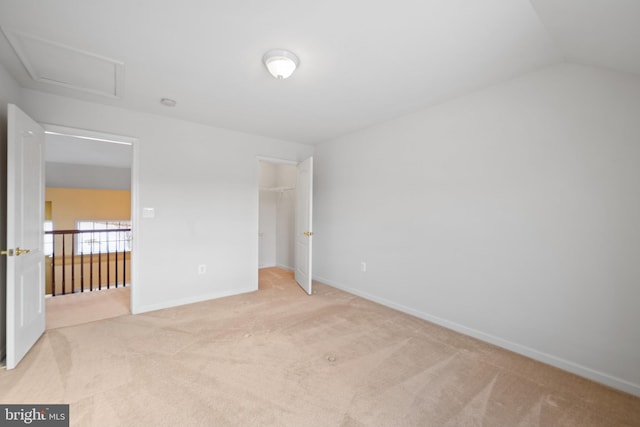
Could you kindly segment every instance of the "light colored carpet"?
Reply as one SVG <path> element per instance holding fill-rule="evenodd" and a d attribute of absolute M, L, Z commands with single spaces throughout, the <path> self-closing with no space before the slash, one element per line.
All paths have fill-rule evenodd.
<path fill-rule="evenodd" d="M 86 426 L 411 426 L 640 426 L 640 399 L 478 341 L 315 282 L 316 295 L 309 297 L 296 285 L 290 273 L 275 268 L 260 271 L 261 291 L 134 316 L 130 315 L 70 327 L 48 330 L 21 364 L 13 371 L 0 371 L 0 401 L 4 403 L 71 403 L 71 425 Z"/>
<path fill-rule="evenodd" d="M 120 287 L 91 292 L 77 293 L 46 298 L 46 329 L 54 329 L 62 327 L 78 325 L 93 321 L 107 319 L 123 315 L 130 314 L 130 287 Z"/>

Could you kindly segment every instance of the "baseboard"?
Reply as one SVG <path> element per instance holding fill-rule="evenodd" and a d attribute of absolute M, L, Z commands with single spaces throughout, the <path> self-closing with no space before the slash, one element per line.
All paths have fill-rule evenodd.
<path fill-rule="evenodd" d="M 153 304 L 139 306 L 132 310 L 132 314 L 140 314 L 148 312 L 190 304 L 201 302 L 224 297 L 257 291 L 257 287 L 252 287 L 250 288 L 243 288 L 236 290 L 210 293 L 193 297 L 184 298 Z"/>
<path fill-rule="evenodd" d="M 276 264 L 272 265 L 268 265 L 260 266 L 259 269 L 261 269 L 274 268 L 274 267 L 290 271 L 294 271 L 294 269 L 293 267 L 280 264 Z"/>
<path fill-rule="evenodd" d="M 314 280 L 380 304 L 458 332 L 506 349 L 544 363 L 628 393 L 640 397 L 640 384 L 636 384 L 555 356 L 534 349 L 469 327 L 411 308 L 387 299 L 352 288 L 319 276 L 315 276 Z"/>

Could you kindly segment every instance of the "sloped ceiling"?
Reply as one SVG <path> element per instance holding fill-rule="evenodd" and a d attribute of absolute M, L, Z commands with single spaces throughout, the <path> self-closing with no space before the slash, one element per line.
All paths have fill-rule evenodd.
<path fill-rule="evenodd" d="M 392 2 L 361 0 L 288 0 L 219 2 L 199 0 L 166 1 L 86 0 L 80 1 L 0 0 L 0 25 L 6 37 L 0 37 L 0 62 L 23 87 L 145 112 L 153 113 L 287 140 L 314 144 L 567 59 L 640 74 L 639 52 L 640 24 L 638 0 L 399 0 Z M 45 41 L 38 49 L 51 45 L 69 54 L 80 52 L 123 67 L 121 86 L 113 97 L 33 78 L 9 40 L 19 33 L 24 39 Z M 288 48 L 300 56 L 301 66 L 289 80 L 273 80 L 261 63 L 262 54 L 272 48 Z M 81 60 L 58 59 L 53 54 L 48 62 L 35 60 L 63 81 L 65 69 L 84 85 Z M 159 101 L 165 96 L 179 102 L 173 109 L 162 106 Z"/>

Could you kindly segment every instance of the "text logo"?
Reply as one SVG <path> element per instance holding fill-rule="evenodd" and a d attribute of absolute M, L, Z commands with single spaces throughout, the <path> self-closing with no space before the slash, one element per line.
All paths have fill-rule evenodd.
<path fill-rule="evenodd" d="M 0 405 L 0 427 L 9 426 L 27 426 L 50 427 L 69 427 L 69 405 L 65 404 L 45 405 L 34 405 L 28 404 L 26 405 Z"/>

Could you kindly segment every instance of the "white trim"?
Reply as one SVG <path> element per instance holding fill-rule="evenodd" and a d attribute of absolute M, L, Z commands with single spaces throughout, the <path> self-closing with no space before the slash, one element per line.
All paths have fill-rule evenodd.
<path fill-rule="evenodd" d="M 294 268 L 290 266 L 286 266 L 281 264 L 275 264 L 273 265 L 264 265 L 259 267 L 259 269 L 276 268 L 289 271 L 294 271 Z"/>
<path fill-rule="evenodd" d="M 81 136 L 77 135 L 72 135 L 61 133 L 50 131 L 45 131 L 44 133 L 48 135 L 66 136 L 67 137 L 81 139 L 96 141 L 101 142 L 105 142 L 114 144 L 125 145 L 131 146 L 132 144 L 129 142 L 124 142 L 113 140 L 94 137 Z"/>
<path fill-rule="evenodd" d="M 140 303 L 139 268 L 139 228 L 140 224 L 139 181 L 140 159 L 139 142 L 136 138 L 132 143 L 131 183 L 131 212 L 132 234 L 132 244 L 130 258 L 130 279 L 131 285 L 130 309 L 132 314 L 139 312 Z"/>
<path fill-rule="evenodd" d="M 101 141 L 131 145 L 135 145 L 138 139 L 134 137 L 89 130 L 45 123 L 41 123 L 47 134 L 61 135 L 85 139 Z"/>
<path fill-rule="evenodd" d="M 280 264 L 277 264 L 276 267 L 281 269 L 293 272 L 294 270 L 294 268 L 293 267 Z"/>
<path fill-rule="evenodd" d="M 534 349 L 472 328 L 399 304 L 387 299 L 343 285 L 315 275 L 314 280 L 380 304 L 458 332 L 498 346 L 541 362 L 561 369 L 597 382 L 640 397 L 640 385 L 625 380 L 549 354 Z"/>
<path fill-rule="evenodd" d="M 262 161 L 272 163 L 282 164 L 286 164 L 294 166 L 296 166 L 300 163 L 298 161 L 269 157 L 259 156 L 255 156 L 258 161 Z"/>
<path fill-rule="evenodd" d="M 229 296 L 231 296 L 258 291 L 257 287 L 253 287 L 249 288 L 243 288 L 239 290 L 227 291 L 210 293 L 203 295 L 167 301 L 161 302 L 161 303 L 145 305 L 137 307 L 138 310 L 132 314 L 138 314 L 169 308 L 211 300 Z"/>

